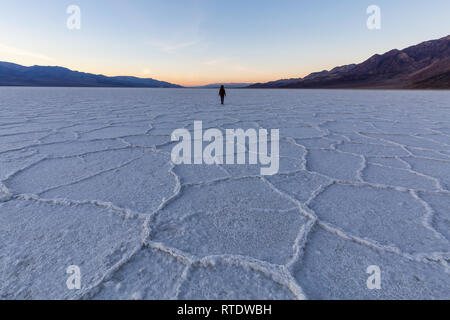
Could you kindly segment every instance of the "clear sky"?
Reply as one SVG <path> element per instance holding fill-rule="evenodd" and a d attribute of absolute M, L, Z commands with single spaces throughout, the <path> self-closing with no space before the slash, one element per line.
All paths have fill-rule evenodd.
<path fill-rule="evenodd" d="M 382 53 L 394 48 L 400 49 L 427 40 L 439 38 L 450 34 L 450 0 L 444 0 L 262 0 L 63 0 L 2 0 L 0 6 L 0 60 L 27 65 L 57 65 L 80 71 L 110 75 L 130 75 L 153 78 L 183 85 L 197 85 L 220 82 L 260 82 L 293 77 L 301 77 L 314 72 L 340 65 L 363 61 L 375 53 Z M 366 8 L 373 3 L 381 8 L 381 30 L 369 30 L 366 26 Z M 68 5 L 78 5 L 81 10 L 81 30 L 69 30 L 65 24 L 69 16 L 66 12 Z"/>

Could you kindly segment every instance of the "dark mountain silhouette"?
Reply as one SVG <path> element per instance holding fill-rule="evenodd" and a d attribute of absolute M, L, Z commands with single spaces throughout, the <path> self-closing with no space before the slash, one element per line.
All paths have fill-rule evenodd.
<path fill-rule="evenodd" d="M 197 86 L 193 88 L 220 88 L 222 84 L 223 86 L 224 84 L 225 88 L 242 88 L 247 87 L 252 84 L 250 83 L 216 83 L 212 84 L 209 84 L 201 86 Z"/>
<path fill-rule="evenodd" d="M 334 68 L 330 71 L 324 71 L 313 73 L 304 78 L 280 80 L 261 84 L 261 83 L 249 86 L 251 88 L 367 88 L 390 89 L 450 89 L 450 35 L 441 39 L 428 41 L 402 50 L 394 49 L 382 55 L 377 54 L 360 64 L 353 64 Z"/>
<path fill-rule="evenodd" d="M 142 78 L 121 76 L 117 77 L 109 77 L 102 75 L 98 75 L 69 70 L 68 68 L 49 66 L 35 66 L 27 67 L 16 64 L 5 62 L 0 62 L 0 86 L 27 86 L 56 87 L 131 87 L 154 88 L 176 88 L 181 86 L 148 78 Z"/>

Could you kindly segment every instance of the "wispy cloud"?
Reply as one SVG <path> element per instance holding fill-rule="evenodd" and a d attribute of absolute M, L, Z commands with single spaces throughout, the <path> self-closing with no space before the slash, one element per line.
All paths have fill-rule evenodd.
<path fill-rule="evenodd" d="M 53 60 L 53 59 L 45 55 L 39 53 L 27 51 L 22 49 L 2 44 L 0 44 L 0 52 L 8 53 L 11 54 L 16 55 L 29 57 L 37 59 L 49 61 Z"/>
<path fill-rule="evenodd" d="M 232 66 L 233 70 L 241 72 L 245 71 L 249 71 L 250 69 L 247 67 L 240 64 L 236 64 Z"/>
<path fill-rule="evenodd" d="M 141 76 L 147 76 L 151 74 L 152 72 L 150 69 L 146 68 L 141 71 Z"/>
<path fill-rule="evenodd" d="M 211 66 L 216 65 L 224 61 L 222 60 L 224 59 L 210 59 L 212 60 L 207 60 L 202 63 L 205 65 Z"/>
<path fill-rule="evenodd" d="M 150 41 L 150 45 L 158 49 L 163 52 L 168 53 L 173 53 L 177 51 L 194 45 L 197 44 L 197 41 L 193 41 L 180 43 L 172 44 L 174 43 L 168 43 L 156 41 L 152 41 L 151 43 Z"/>
<path fill-rule="evenodd" d="M 232 70 L 239 72 L 250 71 L 250 68 L 239 63 L 236 63 L 228 59 L 224 58 L 219 58 L 221 59 L 211 59 L 203 61 L 202 64 L 208 66 L 219 66 L 227 69 Z"/>

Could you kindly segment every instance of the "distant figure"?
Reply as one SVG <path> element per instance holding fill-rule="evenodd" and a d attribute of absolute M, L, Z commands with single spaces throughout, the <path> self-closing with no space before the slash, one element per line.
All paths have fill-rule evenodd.
<path fill-rule="evenodd" d="M 222 85 L 219 91 L 219 95 L 221 98 L 221 102 L 222 106 L 224 104 L 224 100 L 226 95 L 226 91 L 223 85 Z"/>

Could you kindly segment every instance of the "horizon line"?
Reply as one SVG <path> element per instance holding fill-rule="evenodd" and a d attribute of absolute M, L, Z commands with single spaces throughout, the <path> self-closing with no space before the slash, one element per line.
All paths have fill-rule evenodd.
<path fill-rule="evenodd" d="M 28 65 L 7 61 L 0 61 L 0 62 L 13 64 L 29 68 L 32 67 L 48 67 L 63 68 L 75 72 L 90 74 L 114 78 L 119 77 L 131 77 L 139 79 L 150 79 L 171 84 L 180 86 L 184 88 L 196 88 L 212 85 L 225 84 L 247 84 L 248 86 L 256 84 L 260 84 L 274 81 L 296 79 L 301 79 L 313 73 L 332 70 L 334 68 L 348 65 L 361 63 L 369 59 L 374 56 L 384 54 L 394 50 L 403 50 L 412 46 L 418 45 L 429 41 L 438 40 L 450 37 L 450 35 L 445 35 L 445 36 L 438 38 L 426 40 L 413 44 L 401 49 L 394 48 L 382 53 L 372 53 L 369 57 L 363 58 L 359 62 L 355 62 L 331 67 L 324 67 L 310 73 L 305 73 L 296 77 L 284 77 L 278 78 L 274 77 L 269 79 L 263 79 L 256 81 L 237 81 L 227 80 L 223 82 L 214 81 L 210 82 L 203 82 L 194 84 L 189 82 L 182 84 L 179 82 L 166 79 L 160 79 L 156 77 L 144 77 L 137 75 L 130 74 L 126 75 L 122 74 L 94 73 L 96 72 L 83 71 L 82 69 L 68 67 L 61 65 L 50 65 L 34 64 Z"/>

